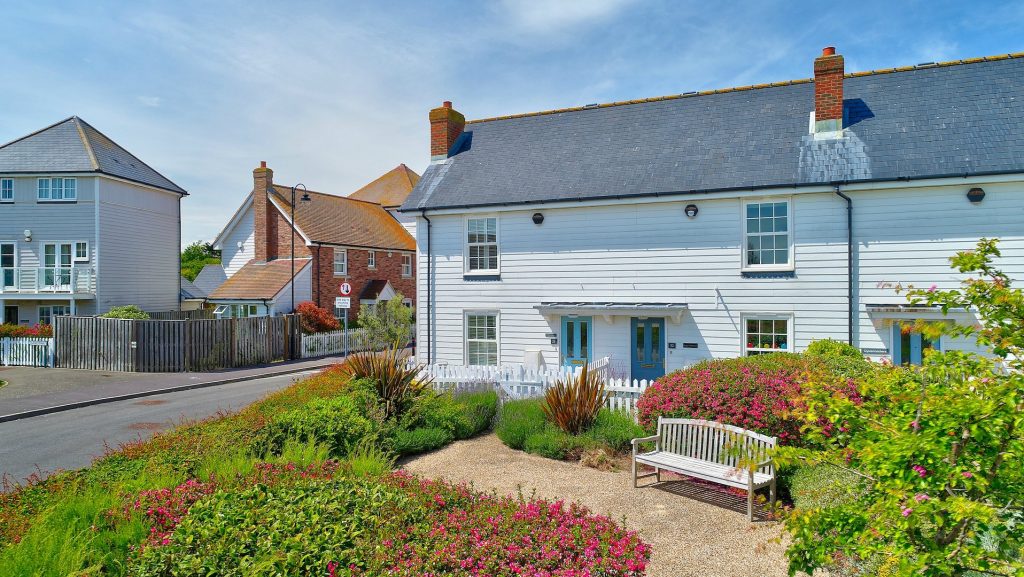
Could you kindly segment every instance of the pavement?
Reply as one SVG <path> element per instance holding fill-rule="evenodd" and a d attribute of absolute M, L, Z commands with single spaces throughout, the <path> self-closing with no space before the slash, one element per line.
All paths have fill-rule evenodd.
<path fill-rule="evenodd" d="M 0 423 L 0 477 L 7 475 L 8 479 L 20 482 L 33 473 L 45 474 L 60 470 L 72 470 L 86 466 L 104 453 L 106 447 L 115 448 L 126 442 L 149 437 L 158 432 L 172 427 L 185 420 L 201 419 L 225 411 L 237 410 L 314 372 L 307 369 L 302 372 L 252 379 L 206 388 L 154 395 L 141 399 L 133 399 L 83 407 L 34 417 Z"/>
<path fill-rule="evenodd" d="M 209 372 L 189 373 L 126 373 L 69 369 L 23 367 L 0 367 L 0 380 L 8 382 L 0 388 L 0 423 L 127 398 L 135 398 L 173 391 L 193 389 L 323 368 L 340 362 L 344 357 L 336 356 Z"/>

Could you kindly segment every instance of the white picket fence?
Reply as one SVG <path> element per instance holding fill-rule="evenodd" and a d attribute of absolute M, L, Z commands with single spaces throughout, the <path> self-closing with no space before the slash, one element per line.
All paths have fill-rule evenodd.
<path fill-rule="evenodd" d="M 422 366 L 422 375 L 433 380 L 435 388 L 446 391 L 469 391 L 496 388 L 507 398 L 518 399 L 541 397 L 559 381 L 569 378 L 579 372 L 580 367 L 557 367 L 539 370 L 514 365 L 504 366 L 466 366 L 438 364 Z M 608 396 L 607 406 L 612 409 L 634 412 L 637 400 L 650 384 L 647 380 L 618 379 L 609 377 L 611 359 L 605 356 L 589 365 L 605 379 Z"/>
<path fill-rule="evenodd" d="M 345 330 L 336 330 L 336 331 L 308 334 L 302 334 L 301 358 L 310 358 L 345 354 Z M 354 351 L 361 340 L 362 329 L 349 329 L 348 334 L 348 343 L 349 351 Z"/>
<path fill-rule="evenodd" d="M 19 366 L 52 367 L 54 359 L 54 342 L 53 338 L 35 337 L 20 337 L 16 338 L 6 337 L 0 340 L 0 363 L 4 366 Z"/>

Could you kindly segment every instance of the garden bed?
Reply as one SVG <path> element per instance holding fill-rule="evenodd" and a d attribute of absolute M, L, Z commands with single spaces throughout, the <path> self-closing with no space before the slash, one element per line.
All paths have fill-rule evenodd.
<path fill-rule="evenodd" d="M 747 523 L 745 497 L 737 497 L 713 488 L 682 481 L 664 483 L 658 487 L 634 489 L 628 470 L 615 472 L 595 470 L 572 462 L 558 461 L 508 448 L 493 434 L 451 444 L 438 451 L 412 458 L 403 465 L 409 472 L 425 477 L 446 479 L 453 482 L 469 482 L 478 490 L 516 493 L 550 499 L 570 499 L 617 520 L 622 520 L 652 546 L 653 553 L 647 574 L 651 576 L 689 576 L 722 577 L 740 575 L 786 576 L 785 544 L 776 542 L 780 535 L 780 526 L 773 523 Z"/>

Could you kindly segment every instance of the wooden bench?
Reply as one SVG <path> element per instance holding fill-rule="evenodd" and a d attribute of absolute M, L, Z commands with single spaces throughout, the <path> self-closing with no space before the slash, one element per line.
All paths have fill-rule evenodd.
<path fill-rule="evenodd" d="M 671 418 L 659 418 L 657 435 L 632 440 L 634 488 L 638 487 L 638 479 L 654 476 L 661 482 L 661 471 L 666 470 L 687 476 L 748 490 L 748 520 L 753 521 L 753 500 L 756 489 L 770 486 L 770 497 L 773 507 L 776 499 L 776 483 L 774 466 L 766 453 L 776 445 L 776 439 L 737 427 L 706 420 Z M 656 472 L 638 476 L 638 464 L 653 466 Z M 654 442 L 654 451 L 638 452 L 639 444 Z"/>

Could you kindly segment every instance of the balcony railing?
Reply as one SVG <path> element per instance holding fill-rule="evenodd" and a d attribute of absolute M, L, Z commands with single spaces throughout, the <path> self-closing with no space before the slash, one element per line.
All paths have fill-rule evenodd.
<path fill-rule="evenodd" d="M 25 294 L 42 294 L 46 293 L 69 294 L 95 293 L 95 273 L 93 267 L 5 267 L 0 269 L 0 292 L 6 294 L 10 293 Z"/>

